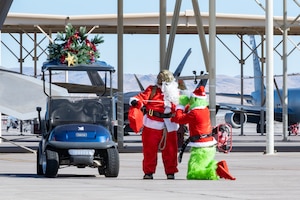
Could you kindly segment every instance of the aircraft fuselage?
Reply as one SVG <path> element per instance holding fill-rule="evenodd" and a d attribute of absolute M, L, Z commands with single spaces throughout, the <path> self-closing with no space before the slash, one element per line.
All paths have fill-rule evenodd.
<path fill-rule="evenodd" d="M 290 88 L 289 87 L 287 96 L 288 98 L 288 117 L 289 121 L 288 124 L 294 124 L 298 122 L 300 122 L 300 105 L 299 101 L 300 97 L 300 89 L 296 88 Z M 280 99 L 284 99 L 283 95 L 282 90 L 276 91 L 275 89 L 274 94 L 274 120 L 282 122 L 282 100 Z M 256 106 L 261 106 L 261 96 L 260 91 L 256 91 L 251 94 L 253 97 L 252 105 Z"/>

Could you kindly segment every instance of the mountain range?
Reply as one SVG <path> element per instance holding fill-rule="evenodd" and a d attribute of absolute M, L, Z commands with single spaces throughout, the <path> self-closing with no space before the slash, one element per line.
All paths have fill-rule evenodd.
<path fill-rule="evenodd" d="M 216 75 L 216 93 L 241 93 L 241 83 L 240 76 Z M 133 74 L 124 74 L 123 78 L 124 88 L 124 92 L 135 91 L 139 90 L 139 86 Z M 155 84 L 156 79 L 156 75 L 150 74 L 146 75 L 136 74 L 136 75 L 142 84 L 145 89 L 148 85 Z M 300 83 L 300 76 L 298 74 L 289 76 L 288 77 L 287 83 L 289 88 L 295 88 L 299 87 Z M 81 81 L 78 83 L 89 83 L 88 77 L 81 73 L 76 73 L 69 75 L 70 83 L 74 79 L 77 84 L 79 79 Z M 253 78 L 244 78 L 244 94 L 250 94 L 254 89 L 254 83 Z M 186 80 L 185 83 L 188 90 L 192 92 L 195 88 L 194 80 Z M 32 75 L 34 70 L 30 67 L 23 67 L 23 73 L 27 75 Z M 117 73 L 113 73 L 113 87 L 117 88 Z M 282 86 L 282 77 L 277 76 L 279 77 L 275 77 L 278 87 L 281 88 Z M 60 80 L 64 80 L 64 74 L 59 74 L 55 77 Z M 209 88 L 207 86 L 205 91 L 209 92 Z M 17 71 L 20 69 L 16 68 L 11 70 Z"/>

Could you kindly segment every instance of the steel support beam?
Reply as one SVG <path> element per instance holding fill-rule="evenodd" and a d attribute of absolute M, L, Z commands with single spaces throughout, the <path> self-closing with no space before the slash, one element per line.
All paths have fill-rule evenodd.
<path fill-rule="evenodd" d="M 118 91 L 117 114 L 118 123 L 117 132 L 117 137 L 118 147 L 122 149 L 123 147 L 124 149 L 124 127 L 123 129 L 124 121 L 124 111 L 123 84 L 123 35 L 124 31 L 123 22 L 123 0 L 118 0 L 118 24 L 117 28 L 118 42 L 118 84 L 119 93 Z"/>
<path fill-rule="evenodd" d="M 160 17 L 159 15 L 160 23 L 159 29 L 160 45 L 160 71 L 167 68 L 165 68 L 165 64 L 166 48 L 166 37 L 167 33 L 166 16 L 166 0 L 160 0 Z"/>
<path fill-rule="evenodd" d="M 274 74 L 273 69 L 273 35 L 273 0 L 265 0 L 266 4 L 266 123 L 266 150 L 265 154 L 274 154 L 274 89 L 273 78 Z"/>
<path fill-rule="evenodd" d="M 169 69 L 170 65 L 170 62 L 172 54 L 174 44 L 177 28 L 179 16 L 181 4 L 182 0 L 176 0 L 176 2 L 175 6 L 172 20 L 171 29 L 170 31 L 168 43 L 166 55 L 164 61 L 164 67 L 165 69 Z"/>
<path fill-rule="evenodd" d="M 216 126 L 216 0 L 209 0 L 209 14 L 210 12 L 209 19 L 209 100 L 210 112 L 211 122 L 212 126 Z"/>
<path fill-rule="evenodd" d="M 282 51 L 283 71 L 283 77 L 282 100 L 282 115 L 283 131 L 282 129 L 283 137 L 283 141 L 287 141 L 288 139 L 288 99 L 287 80 L 287 40 L 288 34 L 287 19 L 287 15 L 286 0 L 283 0 L 283 21 L 284 21 L 282 29 L 283 29 L 283 47 Z"/>

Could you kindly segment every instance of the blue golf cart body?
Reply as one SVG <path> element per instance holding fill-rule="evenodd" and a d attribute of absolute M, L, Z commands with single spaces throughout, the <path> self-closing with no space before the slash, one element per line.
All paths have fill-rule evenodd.
<path fill-rule="evenodd" d="M 57 177 L 59 168 L 69 166 L 75 166 L 79 168 L 89 167 L 98 169 L 98 173 L 107 177 L 117 177 L 119 172 L 119 155 L 117 145 L 112 138 L 115 120 L 115 104 L 112 86 L 112 74 L 115 71 L 113 67 L 101 63 L 97 63 L 89 65 L 68 66 L 64 65 L 52 65 L 48 63 L 43 66 L 42 70 L 44 83 L 44 92 L 48 97 L 46 113 L 44 119 L 41 115 L 41 108 L 37 108 L 39 120 L 39 127 L 36 131 L 42 136 L 37 153 L 37 174 L 49 177 Z M 62 72 L 69 76 L 73 74 L 82 73 L 91 77 L 104 75 L 105 79 L 100 85 L 95 84 L 89 85 L 79 84 L 79 80 L 72 83 L 68 82 L 56 82 L 54 77 L 58 74 L 62 74 Z M 54 84 L 66 88 L 71 95 L 67 96 L 55 96 L 52 92 L 51 88 Z M 49 84 L 48 88 L 45 87 L 46 84 Z"/>

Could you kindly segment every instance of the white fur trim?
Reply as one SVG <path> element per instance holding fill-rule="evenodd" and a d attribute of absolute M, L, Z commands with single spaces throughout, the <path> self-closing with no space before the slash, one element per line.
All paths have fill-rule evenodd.
<path fill-rule="evenodd" d="M 170 121 L 170 119 L 164 119 L 164 122 L 160 122 L 160 121 L 153 120 L 147 117 L 147 115 L 145 115 L 144 118 L 144 125 L 147 127 L 158 130 L 163 130 L 161 129 L 167 128 L 168 132 L 175 131 L 177 131 L 179 127 L 180 126 L 176 123 Z"/>
<path fill-rule="evenodd" d="M 206 99 L 207 98 L 206 94 L 205 96 L 194 95 L 196 94 L 192 93 L 191 97 L 194 97 L 202 99 Z"/>
<path fill-rule="evenodd" d="M 184 110 L 185 108 L 185 106 L 179 104 L 179 105 L 176 106 L 176 110 Z"/>
<path fill-rule="evenodd" d="M 213 137 L 213 140 L 212 141 L 204 142 L 191 142 L 187 145 L 189 146 L 194 147 L 207 147 L 212 146 L 218 143 L 217 142 Z"/>
<path fill-rule="evenodd" d="M 134 97 L 130 97 L 129 101 L 129 105 L 131 105 L 131 102 L 134 100 L 138 101 L 140 100 Z"/>
<path fill-rule="evenodd" d="M 168 131 L 169 132 L 173 131 L 177 131 L 179 127 L 180 126 L 176 123 L 174 122 L 170 122 L 172 121 L 168 118 L 164 118 L 164 120 L 166 127 Z"/>
<path fill-rule="evenodd" d="M 200 109 L 204 109 L 208 106 L 197 106 L 193 108 L 190 110 Z"/>
<path fill-rule="evenodd" d="M 171 108 L 169 107 L 165 107 L 164 113 L 170 113 L 171 112 Z"/>
<path fill-rule="evenodd" d="M 160 121 L 153 120 L 147 117 L 147 115 L 145 115 L 144 118 L 144 125 L 150 128 L 154 129 L 161 130 L 165 127 L 164 122 L 160 122 Z"/>

